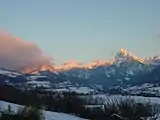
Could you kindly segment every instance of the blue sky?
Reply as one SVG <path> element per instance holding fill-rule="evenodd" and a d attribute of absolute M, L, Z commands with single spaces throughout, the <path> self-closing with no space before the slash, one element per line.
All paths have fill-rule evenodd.
<path fill-rule="evenodd" d="M 31 41 L 36 43 L 41 49 L 54 58 L 57 64 L 64 62 L 68 60 L 74 59 L 81 62 L 88 62 L 95 59 L 108 59 L 113 58 L 114 54 L 121 48 L 125 48 L 135 54 L 141 57 L 157 55 L 158 53 L 160 56 L 160 38 L 157 37 L 157 34 L 160 34 L 160 0 L 92 0 L 2 0 L 0 6 L 0 28 L 7 30 L 14 35 L 22 38 L 26 41 Z"/>

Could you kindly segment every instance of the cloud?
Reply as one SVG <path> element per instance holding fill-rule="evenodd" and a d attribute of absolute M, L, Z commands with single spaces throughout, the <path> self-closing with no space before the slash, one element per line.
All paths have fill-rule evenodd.
<path fill-rule="evenodd" d="M 0 67 L 13 70 L 22 70 L 28 68 L 33 68 L 38 67 L 41 65 L 52 64 L 52 58 L 44 53 L 37 45 L 33 43 L 27 42 L 19 38 L 14 37 L 10 34 L 2 32 L 0 32 Z"/>

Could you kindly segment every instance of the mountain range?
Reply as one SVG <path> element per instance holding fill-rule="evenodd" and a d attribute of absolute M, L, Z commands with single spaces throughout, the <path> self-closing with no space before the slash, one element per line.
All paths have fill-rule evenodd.
<path fill-rule="evenodd" d="M 32 76 L 44 76 L 46 77 L 42 79 L 48 80 L 52 82 L 57 82 L 68 81 L 77 83 L 83 85 L 92 86 L 96 85 L 100 85 L 107 88 L 108 87 L 118 85 L 138 84 L 142 84 L 146 82 L 155 82 L 160 81 L 160 77 L 157 78 L 156 76 L 159 75 L 160 67 L 160 57 L 158 56 L 151 57 L 143 59 L 140 58 L 128 52 L 124 49 L 120 49 L 115 56 L 113 60 L 106 60 L 102 61 L 100 60 L 94 61 L 86 65 L 73 61 L 71 62 L 65 63 L 61 66 L 56 67 L 49 65 L 41 66 L 38 68 L 33 69 L 35 70 L 30 70 L 28 69 L 19 73 L 16 73 L 14 80 L 21 76 L 24 79 L 28 80 L 28 78 L 33 78 Z M 11 78 L 13 78 L 12 72 L 4 72 L 4 69 L 2 73 L 2 70 L 0 73 L 3 77 L 8 75 Z M 157 71 L 159 72 L 154 72 Z M 7 80 L 9 79 L 8 77 Z"/>

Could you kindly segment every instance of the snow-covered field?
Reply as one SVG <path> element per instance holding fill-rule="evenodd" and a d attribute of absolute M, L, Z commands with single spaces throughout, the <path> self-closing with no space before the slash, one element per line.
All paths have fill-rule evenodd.
<path fill-rule="evenodd" d="M 95 91 L 95 90 L 88 87 L 61 87 L 63 88 L 51 89 L 47 89 L 47 91 L 51 91 L 62 92 L 74 92 L 78 94 L 83 94 L 94 93 Z"/>
<path fill-rule="evenodd" d="M 46 120 L 85 120 L 87 119 L 80 118 L 72 115 L 61 113 L 54 112 L 48 111 L 43 111 L 45 119 Z M 2 101 L 0 101 L 0 106 L 1 110 L 4 110 L 8 108 L 8 105 L 10 105 L 12 109 L 12 110 L 16 112 L 18 109 L 18 108 L 22 107 L 24 107 L 16 104 L 15 104 Z"/>
<path fill-rule="evenodd" d="M 159 86 L 157 87 L 148 88 L 151 90 L 155 90 L 159 92 L 160 92 L 160 87 Z"/>
<path fill-rule="evenodd" d="M 0 74 L 3 75 L 8 75 L 10 77 L 16 77 L 22 75 L 22 74 L 15 72 L 2 69 L 0 69 Z"/>
<path fill-rule="evenodd" d="M 86 87 L 69 87 L 69 90 L 72 92 L 80 93 L 84 93 L 85 94 L 94 92 L 94 89 L 93 89 Z"/>

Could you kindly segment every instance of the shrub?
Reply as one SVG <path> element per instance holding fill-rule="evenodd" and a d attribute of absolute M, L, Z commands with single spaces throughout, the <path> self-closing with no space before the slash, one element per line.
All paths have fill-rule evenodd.
<path fill-rule="evenodd" d="M 17 112 L 18 113 L 16 113 L 12 111 L 11 110 L 11 106 L 9 106 L 7 110 L 1 113 L 3 114 L 0 116 L 0 120 L 44 120 L 43 114 L 41 110 L 36 108 L 30 107 L 19 108 Z"/>
<path fill-rule="evenodd" d="M 92 109 L 86 108 L 84 113 L 81 115 L 84 117 L 93 120 L 121 120 L 123 117 L 123 120 L 140 120 L 141 118 L 145 118 L 145 119 L 152 116 L 155 116 L 159 109 L 159 106 L 155 106 L 150 104 L 149 102 L 147 103 L 139 103 L 135 102 L 135 100 L 131 98 L 127 98 L 125 99 L 111 99 L 107 101 L 106 102 L 103 109 L 101 108 L 95 108 L 93 107 Z"/>
<path fill-rule="evenodd" d="M 24 120 L 43 120 L 44 118 L 42 110 L 40 109 L 29 106 L 29 107 L 20 108 L 17 113 L 17 115 L 22 116 L 26 119 Z"/>

